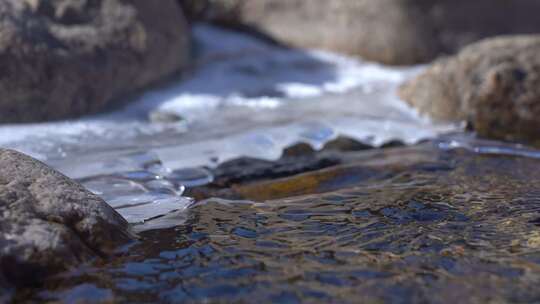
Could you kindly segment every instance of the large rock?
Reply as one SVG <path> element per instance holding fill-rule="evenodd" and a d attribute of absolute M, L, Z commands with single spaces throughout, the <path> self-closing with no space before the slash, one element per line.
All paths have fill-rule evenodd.
<path fill-rule="evenodd" d="M 22 122 L 58 119 L 91 113 L 101 110 L 128 94 L 135 92 L 180 70 L 187 64 L 189 57 L 189 34 L 182 12 L 175 0 L 160 0 L 159 4 L 145 0 L 0 0 L 0 122 Z"/>
<path fill-rule="evenodd" d="M 513 141 L 520 141 L 536 145 L 540 145 L 540 35 L 524 35 L 489 39 L 465 48 L 456 56 L 437 61 L 422 74 L 402 86 L 400 90 L 400 96 L 423 113 L 439 121 L 468 121 L 481 136 L 491 138 Z"/>
<path fill-rule="evenodd" d="M 289 45 L 298 47 L 319 48 L 355 55 L 389 64 L 410 64 L 428 61 L 441 54 L 454 52 L 464 45 L 485 37 L 501 34 L 520 33 L 530 33 L 540 31 L 540 19 L 536 15 L 540 8 L 540 1 L 532 0 L 394 0 L 264 0 L 257 1 L 242 0 L 180 0 L 192 18 L 199 18 L 232 25 L 238 24 L 251 26 Z"/>
<path fill-rule="evenodd" d="M 15 151 L 0 149 L 0 289 L 3 278 L 15 286 L 30 286 L 39 282 L 47 275 L 53 274 L 79 264 L 92 258 L 109 256 L 119 245 L 125 244 L 132 238 L 126 221 L 101 199 L 71 180 L 40 162 Z"/>

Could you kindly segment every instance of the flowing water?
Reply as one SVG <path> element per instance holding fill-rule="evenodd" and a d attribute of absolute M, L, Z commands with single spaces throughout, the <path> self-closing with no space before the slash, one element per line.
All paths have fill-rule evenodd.
<path fill-rule="evenodd" d="M 109 113 L 87 117 L 78 120 L 38 124 L 0 126 L 0 146 L 17 149 L 44 161 L 70 177 L 81 180 L 88 188 L 102 196 L 132 223 L 137 224 L 175 210 L 183 210 L 193 202 L 182 195 L 183 189 L 213 179 L 203 167 L 212 167 L 229 160 L 242 156 L 274 160 L 280 157 L 284 148 L 298 142 L 304 142 L 318 150 L 327 142 L 341 135 L 349 136 L 376 147 L 393 140 L 411 144 L 457 128 L 449 125 L 435 125 L 420 117 L 397 98 L 394 91 L 401 82 L 417 72 L 418 68 L 390 68 L 324 52 L 283 49 L 241 34 L 225 31 L 205 25 L 198 25 L 194 29 L 197 54 L 193 68 L 182 80 L 144 94 L 125 108 Z"/>
<path fill-rule="evenodd" d="M 405 165 L 398 156 L 383 164 L 372 164 L 381 158 L 377 154 L 348 166 L 361 173 L 370 172 L 352 186 L 331 168 L 324 174 L 338 190 L 315 195 L 311 194 L 281 199 L 255 200 L 227 200 L 214 198 L 195 203 L 174 228 L 143 231 L 141 241 L 126 249 L 111 261 L 86 266 L 48 281 L 45 289 L 33 295 L 34 299 L 62 300 L 67 302 L 80 298 L 97 301 L 160 302 L 180 303 L 199 302 L 262 302 L 419 303 L 423 302 L 446 303 L 453 301 L 460 303 L 539 302 L 540 263 L 540 193 L 537 186 L 540 182 L 540 161 L 517 157 L 483 156 L 461 150 L 442 152 L 432 145 L 427 145 L 416 151 L 397 148 L 397 155 L 410 153 L 422 156 Z"/>
<path fill-rule="evenodd" d="M 540 152 L 526 147 L 480 140 L 453 125 L 436 125 L 422 118 L 397 98 L 394 91 L 400 83 L 416 74 L 421 67 L 390 68 L 319 51 L 303 51 L 283 49 L 240 34 L 201 25 L 194 27 L 198 55 L 192 72 L 181 81 L 147 93 L 122 110 L 72 121 L 0 127 L 0 145 L 27 152 L 70 176 L 101 197 L 130 222 L 141 239 L 120 251 L 114 259 L 94 262 L 47 280 L 41 289 L 17 291 L 19 301 L 102 302 L 126 301 L 137 303 L 158 302 L 299 302 L 382 303 L 438 302 L 495 303 L 540 301 L 540 235 Z M 362 148 L 330 150 L 329 146 L 344 136 L 355 140 Z M 397 142 L 408 146 L 387 148 Z M 283 150 L 298 143 L 297 150 Z"/>

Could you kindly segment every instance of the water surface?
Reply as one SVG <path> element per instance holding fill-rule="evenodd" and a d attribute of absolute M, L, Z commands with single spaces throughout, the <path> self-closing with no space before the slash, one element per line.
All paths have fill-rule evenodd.
<path fill-rule="evenodd" d="M 284 49 L 240 34 L 198 24 L 194 29 L 197 51 L 193 70 L 182 79 L 144 94 L 121 110 L 70 121 L 0 127 L 0 145 L 29 153 L 77 180 L 106 201 L 131 223 L 142 239 L 123 250 L 110 261 L 95 261 L 46 281 L 41 289 L 16 291 L 19 301 L 101 302 L 124 301 L 136 303 L 153 302 L 280 302 L 399 303 L 424 302 L 495 303 L 539 301 L 540 195 L 540 151 L 518 145 L 482 140 L 461 131 L 460 125 L 439 125 L 419 116 L 395 95 L 396 88 L 405 80 L 415 75 L 422 67 L 391 68 L 326 52 Z M 327 146 L 343 136 L 356 140 L 362 151 L 325 151 Z M 308 156 L 287 156 L 293 146 L 311 151 Z M 411 147 L 377 148 L 407 144 Z M 240 172 L 223 168 L 232 164 Z"/>
<path fill-rule="evenodd" d="M 335 302 L 440 303 L 535 302 L 540 300 L 540 293 L 537 287 L 540 282 L 540 193 L 537 188 L 540 181 L 540 161 L 517 157 L 477 155 L 463 150 L 447 152 L 432 149 L 424 158 L 400 168 L 398 158 L 384 165 L 369 168 L 381 172 L 352 186 L 322 194 L 259 201 L 211 199 L 198 202 L 187 211 L 182 222 L 173 228 L 143 232 L 141 241 L 112 261 L 88 266 L 47 282 L 48 288 L 32 295 L 39 299 L 70 299 L 77 296 L 85 298 L 85 290 L 96 290 L 105 298 L 139 303 L 160 301 L 173 303 L 198 302 Z M 339 186 L 341 182 L 339 174 L 332 177 Z M 368 160 L 354 165 L 367 168 Z"/>

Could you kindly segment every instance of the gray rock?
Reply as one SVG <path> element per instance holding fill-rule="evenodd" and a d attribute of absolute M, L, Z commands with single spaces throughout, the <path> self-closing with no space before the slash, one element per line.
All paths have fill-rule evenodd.
<path fill-rule="evenodd" d="M 148 120 L 153 123 L 176 123 L 180 122 L 184 120 L 184 118 L 178 114 L 171 112 L 164 111 L 160 110 L 155 110 L 151 112 L 150 112 L 148 116 Z"/>
<path fill-rule="evenodd" d="M 438 121 L 468 121 L 480 136 L 511 141 L 518 141 L 540 146 L 540 75 L 540 35 L 524 35 L 489 39 L 467 47 L 454 57 L 438 60 L 422 74 L 402 86 L 400 90 L 401 97 L 425 114 Z"/>
<path fill-rule="evenodd" d="M 86 190 L 78 184 L 42 163 L 30 157 L 11 150 L 0 149 L 0 213 L 0 278 L 4 277 L 8 282 L 16 286 L 30 286 L 39 282 L 46 276 L 65 270 L 93 258 L 109 256 L 118 246 L 126 243 L 132 239 L 127 222 L 100 198 Z"/>
<path fill-rule="evenodd" d="M 117 103 L 120 99 L 179 71 L 188 64 L 190 39 L 188 28 L 180 8 L 175 0 L 161 0 L 158 5 L 150 0 L 1 0 L 0 5 L 0 78 L 0 122 L 18 122 L 39 121 L 72 117 L 95 112 Z"/>
<path fill-rule="evenodd" d="M 540 19 L 536 16 L 540 8 L 540 2 L 536 0 L 452 0 L 302 0 L 180 0 L 191 18 L 198 18 L 229 25 L 248 25 L 286 44 L 297 47 L 327 49 L 389 64 L 410 64 L 429 61 L 441 54 L 455 52 L 463 46 L 479 39 L 500 34 L 529 33 L 540 31 Z"/>

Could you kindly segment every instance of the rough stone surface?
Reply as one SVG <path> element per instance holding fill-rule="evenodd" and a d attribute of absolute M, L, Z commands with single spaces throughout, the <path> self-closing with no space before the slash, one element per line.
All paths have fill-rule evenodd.
<path fill-rule="evenodd" d="M 540 66 L 540 35 L 525 35 L 490 39 L 472 45 L 462 50 L 457 56 L 437 61 L 422 74 L 401 87 L 400 96 L 424 113 L 439 121 L 468 121 L 480 136 L 511 141 L 519 141 L 537 145 L 540 143 Z"/>
<path fill-rule="evenodd" d="M 53 274 L 93 258 L 107 256 L 118 246 L 129 241 L 132 237 L 128 229 L 128 223 L 100 198 L 86 190 L 78 184 L 40 162 L 20 153 L 10 150 L 0 149 L 0 284 L 3 277 L 14 286 L 27 286 L 40 283 L 45 275 Z"/>
<path fill-rule="evenodd" d="M 0 76 L 0 122 L 16 122 L 39 121 L 72 117 L 99 111 L 128 95 L 177 72 L 187 64 L 189 57 L 189 33 L 181 9 L 174 0 L 162 0 L 157 6 L 153 1 L 137 0 L 1 0 L 0 5 L 0 65 L 2 69 Z"/>
<path fill-rule="evenodd" d="M 539 32 L 540 28 L 540 19 L 536 17 L 540 7 L 540 2 L 535 0 L 453 0 L 354 0 L 270 0 L 260 1 L 238 0 L 179 0 L 189 13 L 191 18 L 204 19 L 231 25 L 248 25 L 285 43 L 296 47 L 319 48 L 340 52 L 390 64 L 409 64 L 428 61 L 443 53 L 453 53 L 465 45 L 485 37 L 503 34 Z"/>

